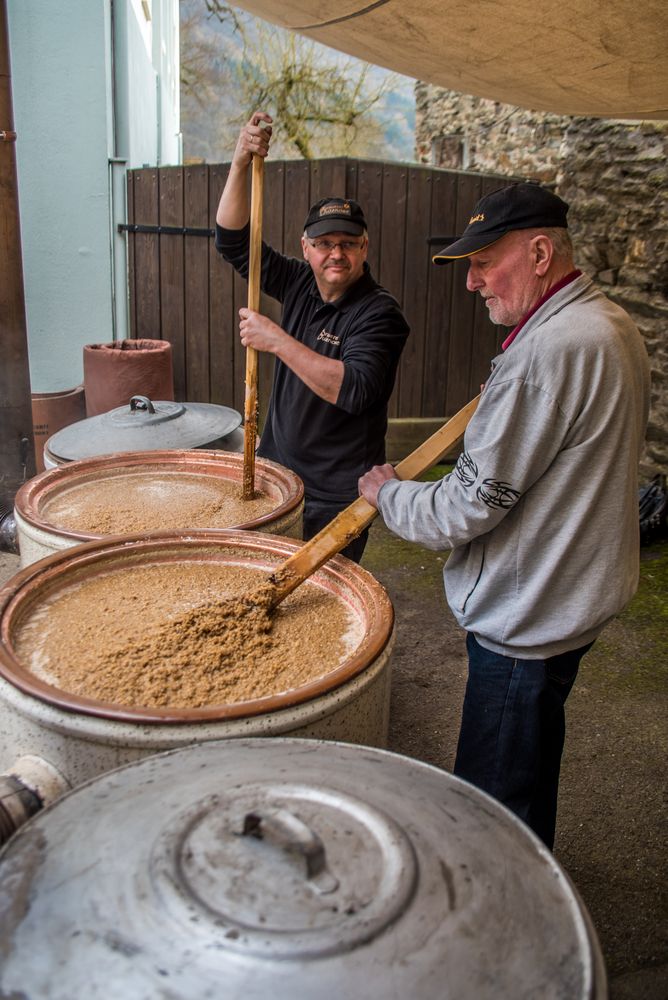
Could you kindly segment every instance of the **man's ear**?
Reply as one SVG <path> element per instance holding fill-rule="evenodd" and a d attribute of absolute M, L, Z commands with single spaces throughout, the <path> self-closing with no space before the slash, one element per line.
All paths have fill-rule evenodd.
<path fill-rule="evenodd" d="M 541 277 L 545 275 L 549 268 L 553 258 L 553 248 L 552 243 L 548 236 L 544 235 L 538 235 L 532 239 L 532 251 L 534 255 L 536 274 Z"/>
<path fill-rule="evenodd" d="M 307 244 L 306 240 L 304 236 L 302 236 L 301 239 L 301 244 L 302 248 L 303 256 L 305 260 L 308 260 L 307 251 Z"/>

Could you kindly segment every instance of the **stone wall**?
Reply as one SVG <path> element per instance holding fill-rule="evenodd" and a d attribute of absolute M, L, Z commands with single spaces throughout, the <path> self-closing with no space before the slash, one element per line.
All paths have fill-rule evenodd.
<path fill-rule="evenodd" d="M 556 192 L 570 204 L 569 220 L 578 266 L 591 275 L 604 292 L 631 314 L 645 339 L 652 368 L 652 405 L 642 472 L 646 479 L 658 471 L 668 472 L 668 122 L 634 122 L 568 117 L 534 112 L 453 92 L 419 82 L 416 87 L 416 144 L 418 160 L 432 165 L 478 172 L 497 173 L 554 184 Z"/>

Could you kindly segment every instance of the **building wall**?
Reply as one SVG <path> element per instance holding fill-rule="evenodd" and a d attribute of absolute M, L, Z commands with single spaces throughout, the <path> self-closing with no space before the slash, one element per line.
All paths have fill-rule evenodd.
<path fill-rule="evenodd" d="M 66 6 L 76 15 L 77 30 L 73 32 L 70 14 L 64 14 L 61 5 L 55 17 L 51 0 L 10 0 L 8 7 L 19 199 L 28 339 L 32 392 L 49 392 L 72 387 L 80 382 L 82 344 L 108 338 L 112 288 L 109 281 L 108 125 L 105 107 L 108 54 L 105 50 L 105 13 L 102 4 L 76 0 Z"/>
<path fill-rule="evenodd" d="M 577 262 L 610 297 L 630 313 L 645 339 L 652 368 L 652 408 L 642 471 L 645 476 L 668 469 L 668 201 L 668 122 L 631 122 L 567 117 L 533 112 L 419 83 L 416 88 L 416 147 L 421 162 L 479 172 L 492 172 L 550 183 L 571 206 L 569 216 Z"/>
<path fill-rule="evenodd" d="M 31 388 L 32 393 L 58 392 L 80 384 L 83 377 L 83 346 L 127 336 L 127 286 L 124 236 L 117 233 L 117 224 L 126 220 L 125 173 L 127 166 L 180 162 L 178 94 L 178 0 L 103 0 L 68 0 L 66 4 L 45 0 L 8 0 L 8 15 L 18 181 Z"/>
<path fill-rule="evenodd" d="M 151 19 L 147 19 L 141 0 L 126 0 L 114 4 L 115 111 L 117 155 L 126 159 L 128 170 L 145 166 L 175 165 L 180 164 L 178 0 L 152 0 L 148 7 Z"/>

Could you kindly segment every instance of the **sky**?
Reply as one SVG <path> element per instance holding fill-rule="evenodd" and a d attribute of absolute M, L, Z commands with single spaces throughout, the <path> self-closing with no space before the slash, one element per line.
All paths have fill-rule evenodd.
<path fill-rule="evenodd" d="M 240 124 L 252 110 L 240 107 L 231 74 L 234 63 L 239 61 L 240 47 L 232 25 L 208 14 L 204 0 L 181 0 L 182 38 L 182 59 L 185 51 L 183 24 L 187 18 L 194 17 L 195 23 L 191 31 L 209 56 L 203 63 L 212 80 L 218 75 L 219 84 L 201 88 L 195 97 L 182 91 L 181 110 L 185 162 L 202 159 L 208 162 L 223 162 L 231 157 Z M 384 80 L 391 84 L 374 110 L 382 125 L 382 159 L 410 162 L 415 160 L 415 80 L 374 66 L 370 73 L 371 84 L 378 87 Z M 317 50 L 322 53 L 323 63 L 334 63 L 340 66 L 346 65 L 352 73 L 364 65 L 361 61 L 316 43 Z M 271 32 L 280 35 L 288 33 L 271 24 Z M 239 16 L 252 23 L 249 15 L 237 8 Z"/>

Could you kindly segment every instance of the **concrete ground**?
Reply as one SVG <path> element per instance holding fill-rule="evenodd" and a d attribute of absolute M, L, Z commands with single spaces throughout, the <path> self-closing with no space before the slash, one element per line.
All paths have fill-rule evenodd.
<path fill-rule="evenodd" d="M 666 804 L 668 628 L 668 541 L 642 552 L 641 587 L 630 607 L 607 629 L 584 660 L 567 705 L 567 742 L 563 761 L 555 856 L 574 882 L 594 921 L 608 971 L 611 1000 L 666 1000 L 668 996 L 668 928 L 666 900 Z M 449 770 L 453 764 L 467 669 L 464 636 L 455 623 L 443 597 L 442 576 L 444 556 L 396 538 L 378 520 L 373 524 L 363 564 L 387 589 L 395 605 L 397 636 L 394 656 L 390 749 Z"/>
<path fill-rule="evenodd" d="M 642 584 L 634 602 L 605 633 L 585 659 L 567 707 L 568 734 L 562 774 L 556 856 L 574 882 L 593 918 L 608 970 L 611 1000 L 665 1000 L 668 996 L 668 951 L 665 884 L 666 797 L 665 783 L 668 736 L 666 705 L 668 546 L 667 542 L 642 551 Z M 452 768 L 466 675 L 466 657 L 463 637 L 443 599 L 442 574 L 445 554 L 431 552 L 392 536 L 377 519 L 362 563 L 386 586 L 394 604 L 398 626 L 394 658 L 390 749 L 446 769 Z M 0 552 L 0 585 L 19 568 L 17 556 Z"/>

